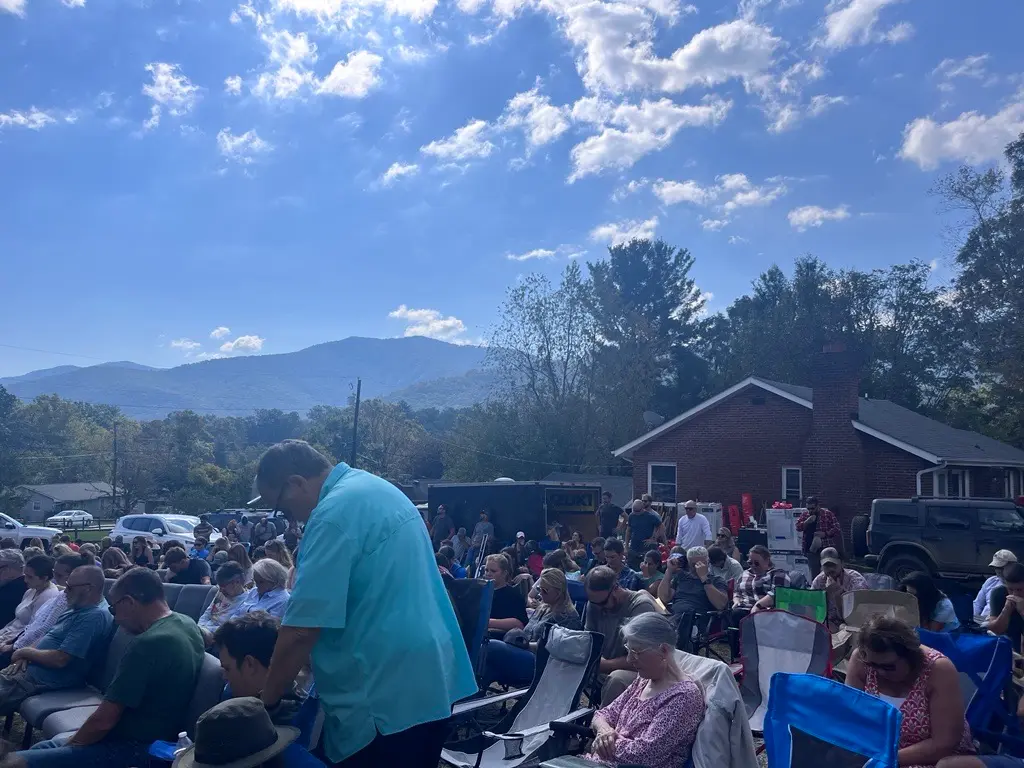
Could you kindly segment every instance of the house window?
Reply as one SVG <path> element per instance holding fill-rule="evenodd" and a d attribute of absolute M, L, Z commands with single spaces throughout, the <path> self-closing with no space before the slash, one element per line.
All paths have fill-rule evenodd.
<path fill-rule="evenodd" d="M 1016 498 L 1024 493 L 1022 490 L 1022 474 L 1021 470 L 1015 469 L 1007 469 L 1005 473 L 1004 488 L 1006 497 L 1012 499 Z"/>
<path fill-rule="evenodd" d="M 33 512 L 37 512 L 41 511 L 42 507 L 41 502 L 37 501 L 33 501 L 32 506 Z"/>
<path fill-rule="evenodd" d="M 673 503 L 677 501 L 676 488 L 676 463 L 650 463 L 648 467 L 648 491 L 654 501 Z"/>
<path fill-rule="evenodd" d="M 935 496 L 946 498 L 969 498 L 969 491 L 967 470 L 961 469 L 951 469 L 935 473 Z"/>
<path fill-rule="evenodd" d="M 795 505 L 799 504 L 803 497 L 802 488 L 802 469 L 799 467 L 782 467 L 782 488 L 781 499 Z"/>

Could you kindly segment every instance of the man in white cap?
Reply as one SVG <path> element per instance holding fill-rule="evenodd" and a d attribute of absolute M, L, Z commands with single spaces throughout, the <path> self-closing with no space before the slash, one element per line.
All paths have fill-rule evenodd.
<path fill-rule="evenodd" d="M 517 568 L 526 565 L 530 554 L 527 550 L 527 541 L 525 531 L 517 531 L 514 546 L 516 557 L 516 561 L 515 565 Z"/>
<path fill-rule="evenodd" d="M 689 500 L 684 504 L 685 514 L 679 518 L 677 528 L 676 545 L 688 550 L 694 547 L 710 547 L 714 540 L 709 521 L 705 516 L 697 513 L 696 501 Z"/>
<path fill-rule="evenodd" d="M 995 574 L 986 580 L 979 591 L 974 601 L 973 608 L 974 614 L 983 625 L 988 619 L 990 599 L 992 591 L 1003 584 L 1003 572 L 1007 565 L 1018 562 L 1016 555 L 1012 551 L 1004 549 L 996 552 L 989 566 L 995 570 Z"/>

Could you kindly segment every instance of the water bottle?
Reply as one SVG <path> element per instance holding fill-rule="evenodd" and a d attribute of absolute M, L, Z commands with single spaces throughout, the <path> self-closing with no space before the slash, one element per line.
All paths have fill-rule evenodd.
<path fill-rule="evenodd" d="M 193 743 L 189 737 L 188 737 L 186 732 L 179 732 L 177 741 L 174 752 L 175 757 L 192 747 Z"/>

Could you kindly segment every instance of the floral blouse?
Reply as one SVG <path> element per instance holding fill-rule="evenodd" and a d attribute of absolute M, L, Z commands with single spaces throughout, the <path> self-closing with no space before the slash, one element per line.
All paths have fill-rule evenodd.
<path fill-rule="evenodd" d="M 650 681 L 639 677 L 627 689 L 609 705 L 597 713 L 616 731 L 615 764 L 638 764 L 650 768 L 682 768 L 689 758 L 698 728 L 703 719 L 706 708 L 703 689 L 694 681 L 684 679 L 645 701 L 641 696 Z M 596 754 L 587 754 L 585 759 L 601 762 Z"/>

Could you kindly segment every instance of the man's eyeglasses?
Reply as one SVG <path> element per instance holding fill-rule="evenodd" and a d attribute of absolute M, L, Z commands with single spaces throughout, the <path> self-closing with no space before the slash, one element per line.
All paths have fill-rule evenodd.
<path fill-rule="evenodd" d="M 272 511 L 270 516 L 275 518 L 280 510 L 281 502 L 283 501 L 283 497 L 287 489 L 287 483 L 282 487 L 278 495 Z"/>
<path fill-rule="evenodd" d="M 128 595 L 123 595 L 123 596 L 114 601 L 113 603 L 109 604 L 108 609 L 111 615 L 116 617 L 117 607 L 121 602 L 129 597 Z"/>

